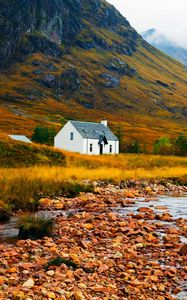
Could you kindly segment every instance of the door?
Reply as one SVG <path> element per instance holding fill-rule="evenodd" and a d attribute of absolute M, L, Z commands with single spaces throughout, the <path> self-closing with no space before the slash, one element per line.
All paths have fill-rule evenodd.
<path fill-rule="evenodd" d="M 100 155 L 104 154 L 103 153 L 103 144 L 100 144 Z"/>

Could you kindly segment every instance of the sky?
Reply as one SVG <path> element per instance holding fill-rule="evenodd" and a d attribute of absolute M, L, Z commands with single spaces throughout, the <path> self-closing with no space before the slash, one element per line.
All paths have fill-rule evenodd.
<path fill-rule="evenodd" d="M 115 6 L 127 19 L 136 30 L 140 32 L 153 28 L 155 28 L 167 35 L 170 39 L 177 43 L 181 46 L 187 48 L 187 0 L 106 0 Z"/>

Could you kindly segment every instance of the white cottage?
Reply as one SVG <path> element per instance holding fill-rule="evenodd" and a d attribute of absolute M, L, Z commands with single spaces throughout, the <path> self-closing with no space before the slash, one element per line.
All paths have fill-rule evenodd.
<path fill-rule="evenodd" d="M 85 122 L 73 121 L 68 121 L 62 129 L 57 135 L 54 140 L 54 146 L 57 148 L 73 152 L 77 152 L 83 154 L 95 155 L 106 154 L 119 154 L 119 140 L 112 132 L 109 128 L 106 119 L 100 123 Z"/>

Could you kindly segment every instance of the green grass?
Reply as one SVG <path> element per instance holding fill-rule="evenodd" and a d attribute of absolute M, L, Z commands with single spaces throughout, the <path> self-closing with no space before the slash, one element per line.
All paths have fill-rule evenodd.
<path fill-rule="evenodd" d="M 50 218 L 42 217 L 44 216 L 30 215 L 26 215 L 21 217 L 20 218 L 17 225 L 19 229 L 19 238 L 22 239 L 26 239 L 30 238 L 34 239 L 38 239 L 42 238 L 46 236 L 51 236 L 54 228 L 54 220 Z"/>
<path fill-rule="evenodd" d="M 62 152 L 46 146 L 41 146 L 34 144 L 29 144 L 16 142 L 0 141 L 0 167 L 21 167 L 25 166 L 27 167 L 37 165 L 49 165 L 47 166 L 58 165 L 65 166 L 65 157 L 63 153 Z"/>

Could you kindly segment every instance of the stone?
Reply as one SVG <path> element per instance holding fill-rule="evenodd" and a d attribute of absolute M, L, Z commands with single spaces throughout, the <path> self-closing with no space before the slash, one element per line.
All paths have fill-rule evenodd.
<path fill-rule="evenodd" d="M 21 291 L 13 291 L 12 296 L 13 300 L 21 300 L 25 299 L 25 294 Z"/>
<path fill-rule="evenodd" d="M 47 64 L 46 63 L 45 67 L 50 70 L 53 71 L 57 71 L 57 69 L 55 65 L 51 63 Z"/>
<path fill-rule="evenodd" d="M 24 283 L 22 286 L 29 289 L 34 287 L 34 283 L 35 284 L 33 279 L 31 278 L 29 279 L 25 282 Z"/>
<path fill-rule="evenodd" d="M 165 286 L 162 284 L 161 283 L 158 287 L 158 289 L 160 292 L 164 292 L 165 290 Z"/>
<path fill-rule="evenodd" d="M 121 258 L 123 258 L 123 254 L 119 252 L 116 252 L 114 255 L 115 260 L 116 259 Z"/>
<path fill-rule="evenodd" d="M 41 65 L 41 61 L 37 60 L 33 60 L 32 63 L 33 66 L 40 66 Z"/>
<path fill-rule="evenodd" d="M 54 270 L 50 270 L 45 273 L 50 276 L 54 276 L 55 272 Z"/>
<path fill-rule="evenodd" d="M 148 207 L 142 207 L 138 209 L 138 212 L 151 213 L 153 213 L 153 209 L 152 209 Z"/>
<path fill-rule="evenodd" d="M 179 251 L 179 254 L 183 255 L 187 255 L 187 244 L 186 244 L 182 246 Z"/>
<path fill-rule="evenodd" d="M 38 69 L 36 71 L 35 69 L 32 73 L 36 75 L 41 75 L 43 73 L 42 70 Z"/>
<path fill-rule="evenodd" d="M 114 76 L 108 73 L 103 73 L 99 76 L 106 81 L 104 83 L 103 85 L 107 88 L 115 88 L 119 86 L 120 82 L 120 81 L 119 77 Z"/>
<path fill-rule="evenodd" d="M 116 58 L 104 65 L 105 68 L 116 73 L 121 76 L 127 76 L 132 77 L 136 73 L 136 69 L 135 68 L 131 68 L 127 63 L 118 58 Z"/>
<path fill-rule="evenodd" d="M 61 89 L 65 91 L 76 92 L 80 89 L 81 85 L 81 79 L 79 74 L 76 68 L 72 68 L 65 70 L 61 75 L 59 81 L 59 85 Z"/>
<path fill-rule="evenodd" d="M 48 292 L 47 295 L 48 298 L 52 299 L 56 299 L 56 297 L 54 293 L 55 292 Z"/>
<path fill-rule="evenodd" d="M 74 296 L 75 300 L 84 300 L 85 298 L 82 293 L 81 291 L 76 291 L 74 294 Z"/>
<path fill-rule="evenodd" d="M 41 80 L 41 83 L 47 87 L 50 88 L 55 88 L 56 86 L 56 77 L 52 74 L 48 74 L 44 76 L 43 76 Z"/>
<path fill-rule="evenodd" d="M 164 236 L 163 237 L 163 241 L 166 243 L 176 244 L 177 243 L 180 241 L 180 237 L 177 235 L 168 234 Z"/>

